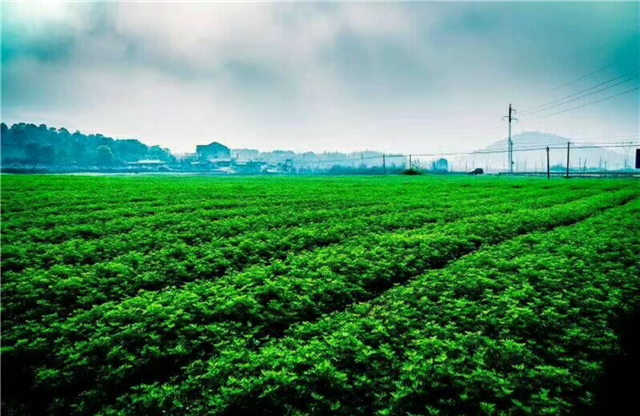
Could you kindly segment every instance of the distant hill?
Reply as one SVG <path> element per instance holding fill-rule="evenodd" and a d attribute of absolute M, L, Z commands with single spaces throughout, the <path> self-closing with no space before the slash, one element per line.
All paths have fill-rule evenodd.
<path fill-rule="evenodd" d="M 513 136 L 515 170 L 525 171 L 525 163 L 527 171 L 546 169 L 546 150 L 524 151 L 522 149 L 548 146 L 552 148 L 550 152 L 550 162 L 552 166 L 566 166 L 566 146 L 568 141 L 572 141 L 572 139 L 552 134 L 537 132 L 526 132 Z M 570 163 L 572 168 L 578 168 L 579 164 L 584 167 L 585 163 L 587 168 L 593 168 L 604 167 L 605 163 L 608 169 L 618 169 L 624 167 L 624 155 L 620 152 L 613 151 L 602 147 L 583 149 L 573 148 L 570 153 Z M 502 153 L 486 154 L 473 156 L 478 166 L 501 167 L 505 170 L 508 165 L 506 152 Z M 508 145 L 506 138 L 495 142 L 479 151 L 507 150 Z M 563 149 L 553 149 L 561 146 Z"/>
<path fill-rule="evenodd" d="M 163 149 L 158 146 L 148 146 L 135 139 L 119 140 L 104 136 L 100 134 L 85 135 L 77 131 L 72 134 L 65 128 L 48 127 L 43 124 L 39 125 L 23 123 L 16 123 L 9 128 L 5 123 L 1 123 L 1 161 L 3 166 L 11 165 L 74 166 L 84 167 L 89 166 L 116 166 L 144 159 L 159 159 L 163 161 L 170 161 L 174 159 L 168 149 Z"/>

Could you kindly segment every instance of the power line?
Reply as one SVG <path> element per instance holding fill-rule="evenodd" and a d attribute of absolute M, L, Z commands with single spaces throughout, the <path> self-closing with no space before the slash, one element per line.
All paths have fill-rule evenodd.
<path fill-rule="evenodd" d="M 305 162 L 306 163 L 321 165 L 322 164 L 334 164 L 344 162 L 354 162 L 374 159 L 395 158 L 404 158 L 412 156 L 419 157 L 455 156 L 474 155 L 493 154 L 544 150 L 548 147 L 545 145 L 533 145 L 531 146 L 516 148 L 510 146 L 506 149 L 494 149 L 480 150 L 468 152 L 451 152 L 403 154 L 399 153 L 393 154 L 382 154 L 364 157 L 362 153 L 359 157 L 325 160 L 321 160 Z M 612 140 L 620 138 L 640 138 L 640 134 L 635 135 L 628 135 L 588 137 L 568 138 L 568 141 L 572 143 L 574 149 L 605 148 L 625 148 L 637 145 L 635 141 L 628 141 Z M 597 103 L 635 90 L 640 89 L 640 86 L 627 91 L 582 105 L 574 108 L 574 109 Z M 594 139 L 601 140 L 610 139 L 610 141 L 588 142 L 576 142 L 576 140 L 584 140 L 587 139 Z M 549 149 L 565 149 L 564 145 L 548 145 Z M 562 112 L 571 111 L 569 109 Z"/>
<path fill-rule="evenodd" d="M 585 75 L 571 81 L 565 83 L 549 91 L 556 91 L 561 89 L 569 85 L 570 85 L 587 78 L 595 74 L 611 67 L 618 63 L 622 59 L 619 59 L 605 66 L 599 68 Z"/>
<path fill-rule="evenodd" d="M 627 73 L 622 75 L 612 78 L 606 81 L 586 89 L 573 94 L 568 95 L 534 107 L 521 111 L 521 114 L 529 113 L 533 112 L 544 111 L 542 110 L 536 110 L 541 107 L 546 107 L 546 106 L 575 96 L 589 91 L 593 89 L 611 82 L 629 75 L 631 73 Z"/>
<path fill-rule="evenodd" d="M 570 100 L 563 102 L 544 108 L 534 111 L 529 112 L 527 115 L 533 114 L 549 110 L 550 109 L 573 102 L 575 101 L 598 93 L 615 87 L 622 84 L 631 81 L 636 77 L 632 77 L 625 80 L 609 86 L 589 93 L 581 96 L 576 97 Z M 593 87 L 587 90 L 593 89 Z M 582 91 L 584 92 L 588 90 Z"/>
<path fill-rule="evenodd" d="M 640 137 L 640 134 L 634 134 L 632 135 L 628 135 L 610 136 L 606 136 L 592 137 L 594 136 L 588 137 L 584 137 L 570 138 L 574 140 L 597 139 L 607 139 L 628 138 L 633 138 Z"/>
<path fill-rule="evenodd" d="M 373 159 L 382 158 L 382 156 L 391 157 L 406 157 L 406 155 L 400 154 L 379 154 L 381 155 L 362 157 L 354 158 L 350 158 L 331 160 L 320 160 L 309 162 L 304 163 L 315 163 L 319 164 L 328 163 L 349 162 Z"/>
<path fill-rule="evenodd" d="M 573 148 L 613 148 L 633 146 L 635 143 L 630 142 L 624 143 L 616 142 L 618 143 L 596 144 L 578 144 Z M 530 151 L 541 150 L 546 149 L 547 146 L 539 146 L 535 147 L 526 147 L 514 149 L 514 151 Z M 564 145 L 565 144 L 561 145 L 549 145 L 550 149 L 556 149 L 554 148 L 564 149 Z M 506 150 L 495 151 L 501 153 L 508 151 Z M 575 142 L 569 141 L 573 145 L 577 144 Z M 558 146 L 560 147 L 553 147 Z"/>
<path fill-rule="evenodd" d="M 595 145 L 605 147 L 610 144 L 614 145 L 616 144 L 620 144 L 635 145 L 638 143 L 635 141 L 629 141 L 623 142 L 625 141 L 607 142 L 576 142 L 572 141 L 572 143 L 575 143 L 581 145 Z"/>
<path fill-rule="evenodd" d="M 620 142 L 613 143 L 607 143 L 602 145 L 590 144 L 585 144 L 571 147 L 575 149 L 598 148 L 606 149 L 609 148 L 625 148 L 636 144 L 633 142 L 622 143 Z M 505 153 L 509 151 L 508 149 L 499 149 L 501 150 L 481 151 L 464 153 L 448 154 L 443 155 L 467 155 L 484 154 L 501 153 Z M 541 150 L 545 150 L 547 146 L 538 146 L 534 147 L 530 147 L 514 148 L 512 152 L 520 152 Z M 548 147 L 551 149 L 566 149 L 565 144 L 561 145 L 549 145 Z M 414 155 L 417 156 L 426 156 L 424 155 Z M 570 141 L 574 146 L 574 142 Z"/>
<path fill-rule="evenodd" d="M 308 163 L 328 163 L 353 162 L 370 159 L 379 159 L 391 157 L 407 157 L 411 156 L 416 157 L 460 156 L 471 155 L 493 154 L 508 153 L 510 149 L 496 149 L 494 150 L 482 150 L 470 152 L 452 152 L 430 153 L 392 154 L 382 154 L 374 156 L 370 156 L 361 158 L 352 158 L 333 160 L 322 160 Z M 577 145 L 569 140 L 573 144 L 572 149 L 597 149 L 620 148 L 626 148 L 636 144 L 633 142 L 610 142 L 599 145 L 591 144 Z M 511 152 L 520 152 L 542 150 L 546 150 L 547 146 L 551 150 L 561 150 L 566 149 L 565 145 L 556 144 L 558 145 L 541 145 L 533 147 L 513 148 Z"/>
<path fill-rule="evenodd" d="M 539 119 L 553 116 L 567 112 L 571 111 L 588 106 L 604 101 L 617 97 L 636 90 L 640 89 L 640 87 L 636 87 L 617 94 L 605 97 L 601 99 L 594 101 L 578 106 L 574 107 L 554 113 L 537 117 L 531 119 Z"/>

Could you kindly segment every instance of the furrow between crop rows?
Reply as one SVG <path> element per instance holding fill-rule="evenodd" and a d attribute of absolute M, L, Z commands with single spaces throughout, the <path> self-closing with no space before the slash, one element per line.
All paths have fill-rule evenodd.
<path fill-rule="evenodd" d="M 421 232 L 413 231 L 391 235 L 373 235 L 294 257 L 288 262 L 276 262 L 268 266 L 251 268 L 241 273 L 212 281 L 192 283 L 180 289 L 144 293 L 123 302 L 105 304 L 37 331 L 55 343 L 51 346 L 47 341 L 13 346 L 11 358 L 19 362 L 21 355 L 28 362 L 39 354 L 54 354 L 37 373 L 37 385 L 53 394 L 73 391 L 82 392 L 77 403 L 57 401 L 61 409 L 70 410 L 66 406 L 80 403 L 76 409 L 81 413 L 91 412 L 140 381 L 165 379 L 190 360 L 217 357 L 242 339 L 252 339 L 251 345 L 258 347 L 267 338 L 280 336 L 295 323 L 314 320 L 325 314 L 341 310 L 354 303 L 373 299 L 396 284 L 401 284 L 430 269 L 438 268 L 485 245 L 497 244 L 525 233 L 548 230 L 580 221 L 598 212 L 628 202 L 638 195 L 632 190 L 597 196 L 557 206 L 470 218 Z"/>
<path fill-rule="evenodd" d="M 369 210 L 383 212 L 387 210 L 399 211 L 405 209 L 421 208 L 429 205 L 440 206 L 455 200 L 454 196 L 434 194 L 411 199 L 395 197 L 389 198 L 387 206 L 381 206 L 373 201 L 366 203 L 360 202 L 356 203 L 332 202 L 312 210 L 305 204 L 287 206 L 285 210 L 267 205 L 263 206 L 263 210 L 249 211 L 245 209 L 233 210 L 219 210 L 187 216 L 183 213 L 165 213 L 161 211 L 155 215 L 138 218 L 120 218 L 114 213 L 108 222 L 91 221 L 91 224 L 56 225 L 51 228 L 38 228 L 30 221 L 25 222 L 29 229 L 25 232 L 10 230 L 7 226 L 3 231 L 5 244 L 27 243 L 54 244 L 73 239 L 98 239 L 102 236 L 107 235 L 114 237 L 139 230 L 153 230 L 182 233 L 191 227 L 205 228 L 205 231 L 214 231 L 218 228 L 223 228 L 227 222 L 237 227 L 254 226 L 250 222 L 255 221 L 259 227 L 261 221 L 270 226 L 291 225 L 297 219 L 302 225 L 306 219 L 311 219 L 328 212 L 340 210 L 342 212 L 332 214 L 348 217 L 351 212 L 355 216 Z M 491 203 L 493 198 L 500 198 L 500 193 L 486 191 L 480 192 L 469 199 Z M 576 193 L 585 196 L 596 192 L 584 190 Z M 535 190 L 518 196 L 525 198 L 534 195 Z"/>
<path fill-rule="evenodd" d="M 182 242 L 191 245 L 206 243 L 222 237 L 227 238 L 240 238 L 243 233 L 309 224 L 348 219 L 387 213 L 410 211 L 428 207 L 432 210 L 450 207 L 451 201 L 443 198 L 432 201 L 408 203 L 386 206 L 357 208 L 335 212 L 335 209 L 316 212 L 290 213 L 265 215 L 248 219 L 225 220 L 209 222 L 196 219 L 195 223 L 187 221 L 179 223 L 177 227 L 167 228 L 164 222 L 155 223 L 153 227 L 142 227 L 138 231 L 130 226 L 124 231 L 106 230 L 99 227 L 94 230 L 80 229 L 83 233 L 90 232 L 92 234 L 109 236 L 95 240 L 95 245 L 64 234 L 60 236 L 69 240 L 58 244 L 46 244 L 41 237 L 22 244 L 11 244 L 4 240 L 2 270 L 18 272 L 27 267 L 43 269 L 62 264 L 81 266 L 112 259 L 124 252 L 134 251 L 146 255 L 149 251 L 161 249 L 171 244 Z M 505 199 L 506 195 L 477 196 L 456 206 L 491 205 Z M 573 195 L 579 197 L 591 194 L 579 192 Z M 550 196 L 539 198 L 544 203 Z M 89 252 L 82 256 L 83 251 Z"/>
<path fill-rule="evenodd" d="M 171 206 L 173 210 L 189 209 L 192 204 L 211 204 L 211 207 L 240 207 L 250 205 L 255 201 L 259 203 L 270 203 L 275 201 L 275 205 L 295 204 L 301 202 L 312 204 L 321 204 L 323 200 L 356 201 L 366 199 L 370 190 L 376 193 L 380 191 L 378 186 L 365 186 L 359 181 L 356 190 L 351 186 L 343 186 L 339 181 L 327 190 L 326 183 L 314 185 L 308 178 L 305 182 L 292 181 L 293 187 L 286 182 L 279 183 L 282 187 L 279 192 L 277 188 L 269 187 L 269 180 L 257 185 L 253 191 L 249 191 L 244 187 L 230 186 L 219 181 L 213 183 L 207 179 L 202 180 L 202 186 L 187 182 L 180 182 L 187 187 L 174 187 L 164 182 L 160 185 L 146 186 L 144 182 L 138 182 L 134 188 L 131 181 L 123 181 L 117 184 L 118 178 L 103 178 L 103 186 L 96 184 L 94 178 L 74 178 L 81 188 L 72 187 L 67 181 L 61 182 L 61 187 L 55 191 L 48 191 L 41 187 L 36 187 L 31 191 L 19 188 L 20 199 L 12 196 L 17 193 L 4 185 L 3 190 L 4 214 L 36 214 L 40 216 L 48 214 L 60 215 L 60 211 L 67 212 L 71 211 L 92 212 L 107 210 L 112 206 L 120 206 L 128 204 L 142 206 Z M 431 192 L 446 192 L 446 186 L 442 184 L 431 184 Z M 90 192 L 82 188 L 84 180 L 91 183 Z M 95 195 L 94 188 L 99 188 L 102 193 Z M 23 178 L 12 178 L 12 181 L 21 181 Z M 242 199 L 237 198 L 238 193 L 242 194 Z M 304 189 L 305 193 L 300 193 L 300 188 Z M 155 195 L 148 199 L 147 195 Z M 486 188 L 496 188 L 491 185 Z M 82 189 L 81 196 L 77 194 Z M 34 197 L 28 197 L 32 192 Z M 15 209 L 16 203 L 20 209 Z M 156 187 L 160 191 L 156 194 Z"/>
<path fill-rule="evenodd" d="M 210 361 L 199 360 L 186 367 L 170 384 L 154 383 L 137 387 L 133 393 L 120 398 L 117 405 L 101 410 L 103 414 L 302 414 L 417 414 L 442 412 L 446 414 L 511 413 L 523 414 L 572 413 L 595 402 L 591 393 L 603 371 L 603 361 L 617 353 L 618 339 L 612 330 L 614 323 L 640 306 L 640 199 L 625 206 L 611 209 L 579 223 L 547 232 L 537 232 L 486 248 L 389 291 L 378 298 L 310 323 L 304 323 L 291 327 L 284 338 L 270 340 L 255 350 L 249 340 L 238 338 Z M 105 397 L 95 390 L 73 409 L 82 414 Z"/>
<path fill-rule="evenodd" d="M 340 243 L 351 238 L 359 239 L 369 234 L 394 232 L 398 230 L 419 228 L 422 233 L 437 228 L 438 224 L 468 219 L 493 213 L 509 212 L 530 205 L 540 208 L 566 202 L 576 196 L 559 194 L 541 198 L 516 207 L 511 202 L 492 204 L 489 209 L 472 201 L 459 205 L 455 211 L 444 208 L 440 210 L 434 209 L 426 212 L 398 213 L 387 215 L 362 217 L 358 221 L 346 222 L 338 215 L 329 222 L 314 226 L 248 234 L 229 239 L 222 239 L 210 244 L 193 247 L 174 244 L 152 253 L 125 250 L 121 245 L 116 248 L 127 253 L 113 260 L 84 267 L 56 265 L 51 269 L 31 268 L 19 273 L 3 272 L 3 291 L 9 301 L 4 303 L 3 320 L 7 334 L 5 340 L 10 343 L 13 338 L 11 328 L 32 319 L 43 319 L 47 314 L 46 321 L 55 321 L 67 315 L 75 309 L 86 309 L 105 302 L 133 296 L 141 290 L 154 290 L 199 280 L 211 280 L 224 275 L 259 263 L 285 259 L 298 253 Z M 79 252 L 75 250 L 68 255 L 78 256 Z M 29 262 L 37 262 L 32 257 Z"/>

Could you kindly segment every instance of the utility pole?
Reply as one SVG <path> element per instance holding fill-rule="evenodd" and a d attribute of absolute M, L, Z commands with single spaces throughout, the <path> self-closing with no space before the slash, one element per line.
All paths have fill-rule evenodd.
<path fill-rule="evenodd" d="M 509 172 L 513 174 L 513 145 L 511 132 L 512 128 L 511 129 L 512 117 L 512 113 L 513 111 L 511 103 L 509 106 L 508 121 L 508 150 L 509 168 Z"/>
<path fill-rule="evenodd" d="M 625 170 L 630 169 L 631 165 L 629 162 L 630 155 L 630 151 L 633 146 L 633 143 L 631 142 L 626 143 L 622 142 L 621 145 L 624 151 L 624 168 Z"/>
<path fill-rule="evenodd" d="M 412 156 L 410 153 L 409 158 L 409 169 L 413 168 L 412 167 Z"/>
<path fill-rule="evenodd" d="M 513 152 L 512 131 L 512 121 L 517 121 L 517 119 L 513 116 L 516 112 L 516 110 L 512 108 L 512 104 L 509 104 L 508 115 L 503 117 L 503 119 L 508 118 L 508 159 L 509 173 L 513 173 Z"/>
<path fill-rule="evenodd" d="M 570 172 L 570 142 L 568 142 L 567 145 L 567 162 L 566 173 L 566 177 L 569 178 Z"/>
<path fill-rule="evenodd" d="M 547 178 L 550 179 L 550 163 L 549 150 L 550 152 L 549 146 L 546 147 L 547 165 Z"/>
<path fill-rule="evenodd" d="M 384 154 L 382 156 L 383 172 L 385 175 L 386 173 L 386 158 Z"/>

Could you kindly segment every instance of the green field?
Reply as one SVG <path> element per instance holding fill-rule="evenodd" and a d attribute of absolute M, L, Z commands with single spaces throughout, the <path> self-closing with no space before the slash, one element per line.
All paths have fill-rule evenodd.
<path fill-rule="evenodd" d="M 2 409 L 7 415 L 130 414 L 291 414 L 423 414 L 574 413 L 598 405 L 607 362 L 623 353 L 618 324 L 639 310 L 640 301 L 640 184 L 634 181 L 445 177 L 266 177 L 262 178 L 2 176 Z"/>

